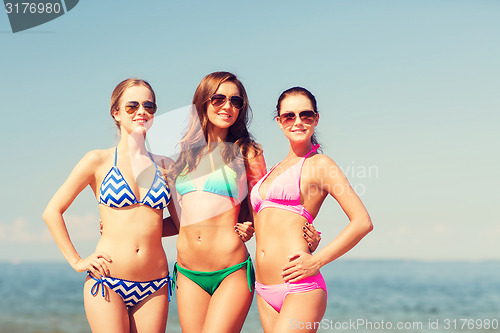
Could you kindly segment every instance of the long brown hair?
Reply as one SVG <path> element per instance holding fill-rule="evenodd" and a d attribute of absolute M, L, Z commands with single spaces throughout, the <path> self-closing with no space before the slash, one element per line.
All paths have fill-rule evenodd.
<path fill-rule="evenodd" d="M 216 93 L 221 84 L 225 82 L 232 82 L 238 87 L 240 94 L 244 101 L 244 107 L 240 110 L 237 118 L 234 124 L 230 126 L 226 138 L 226 142 L 234 143 L 234 145 L 225 145 L 222 155 L 225 163 L 228 164 L 233 161 L 239 156 L 243 156 L 243 162 L 248 166 L 248 157 L 251 153 L 254 157 L 262 153 L 262 149 L 254 140 L 247 127 L 251 117 L 251 112 L 246 91 L 243 85 L 234 74 L 227 72 L 220 71 L 209 74 L 202 79 L 194 94 L 192 103 L 193 107 L 191 114 L 187 131 L 179 143 L 180 147 L 180 153 L 176 161 L 173 165 L 172 170 L 174 180 L 186 166 L 188 173 L 196 169 L 203 155 L 208 139 L 208 131 L 209 120 L 207 114 L 207 107 L 211 96 Z"/>

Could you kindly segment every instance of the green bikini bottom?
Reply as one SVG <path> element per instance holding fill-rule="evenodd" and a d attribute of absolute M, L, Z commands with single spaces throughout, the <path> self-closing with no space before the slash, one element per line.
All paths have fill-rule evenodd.
<path fill-rule="evenodd" d="M 213 294 L 224 279 L 229 275 L 246 266 L 248 286 L 251 293 L 255 282 L 255 275 L 254 270 L 250 256 L 243 262 L 224 269 L 210 272 L 194 271 L 183 268 L 176 263 L 174 266 L 173 276 L 172 289 L 175 287 L 177 276 L 177 271 L 178 271 L 201 287 L 205 291 L 212 296 Z"/>

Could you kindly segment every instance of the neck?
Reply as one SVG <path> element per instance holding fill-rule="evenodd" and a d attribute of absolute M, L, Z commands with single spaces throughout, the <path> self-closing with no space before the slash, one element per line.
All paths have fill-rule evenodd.
<path fill-rule="evenodd" d="M 228 129 L 226 128 L 218 128 L 214 126 L 209 125 L 207 139 L 209 145 L 213 142 L 225 142 L 227 137 Z"/>
<path fill-rule="evenodd" d="M 118 144 L 118 148 L 122 151 L 126 151 L 130 153 L 130 155 L 146 155 L 147 151 L 145 143 L 146 134 L 141 132 L 137 133 L 133 132 L 134 133 L 129 133 L 123 130 L 122 130 L 120 142 Z"/>
<path fill-rule="evenodd" d="M 306 141 L 304 142 L 294 143 L 290 143 L 290 148 L 289 152 L 288 157 L 302 157 L 306 155 L 312 149 L 312 145 L 311 141 Z"/>

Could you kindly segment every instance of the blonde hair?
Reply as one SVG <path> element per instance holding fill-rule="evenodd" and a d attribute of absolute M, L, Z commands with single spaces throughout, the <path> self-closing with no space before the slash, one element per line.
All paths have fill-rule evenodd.
<path fill-rule="evenodd" d="M 146 81 L 141 79 L 133 78 L 129 78 L 120 82 L 114 89 L 111 96 L 110 110 L 110 114 L 119 130 L 121 125 L 115 119 L 113 115 L 114 111 L 119 111 L 120 99 L 126 90 L 131 87 L 136 86 L 144 86 L 150 90 L 153 98 L 153 102 L 157 103 L 154 91 L 150 84 Z"/>

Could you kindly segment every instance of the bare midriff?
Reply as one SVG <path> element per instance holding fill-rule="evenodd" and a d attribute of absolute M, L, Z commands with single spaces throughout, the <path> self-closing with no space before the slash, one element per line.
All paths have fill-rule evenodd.
<path fill-rule="evenodd" d="M 181 226 L 177 242 L 177 261 L 180 266 L 189 270 L 202 271 L 213 271 L 223 269 L 240 263 L 247 259 L 248 253 L 246 247 L 235 231 L 234 227 L 237 221 L 240 205 L 230 205 L 221 210 L 222 204 L 217 205 L 219 210 L 214 213 L 213 201 L 207 200 L 194 201 L 194 195 L 189 198 L 190 192 L 182 197 L 182 204 L 183 212 L 181 216 Z M 198 216 L 194 220 L 193 213 L 194 211 Z M 188 211 L 190 215 L 183 213 Z M 203 220 L 203 216 L 209 217 Z M 216 194 L 211 194 L 208 196 L 213 196 Z M 207 198 L 206 192 L 204 197 Z"/>
<path fill-rule="evenodd" d="M 268 285 L 285 283 L 281 275 L 283 267 L 289 262 L 288 257 L 292 254 L 302 251 L 307 253 L 311 253 L 303 236 L 303 232 L 302 227 L 306 221 L 304 217 L 292 212 L 277 208 L 264 208 L 257 216 L 255 223 L 256 233 L 256 255 L 255 259 L 256 271 L 256 280 L 261 283 Z"/>
<path fill-rule="evenodd" d="M 133 281 L 148 281 L 162 278 L 168 275 L 168 262 L 161 242 L 162 236 L 163 210 L 154 209 L 148 206 L 136 204 L 128 207 L 116 209 L 101 205 L 99 207 L 103 225 L 102 235 L 95 250 L 108 254 L 113 262 L 107 264 L 110 271 L 110 276 Z"/>

